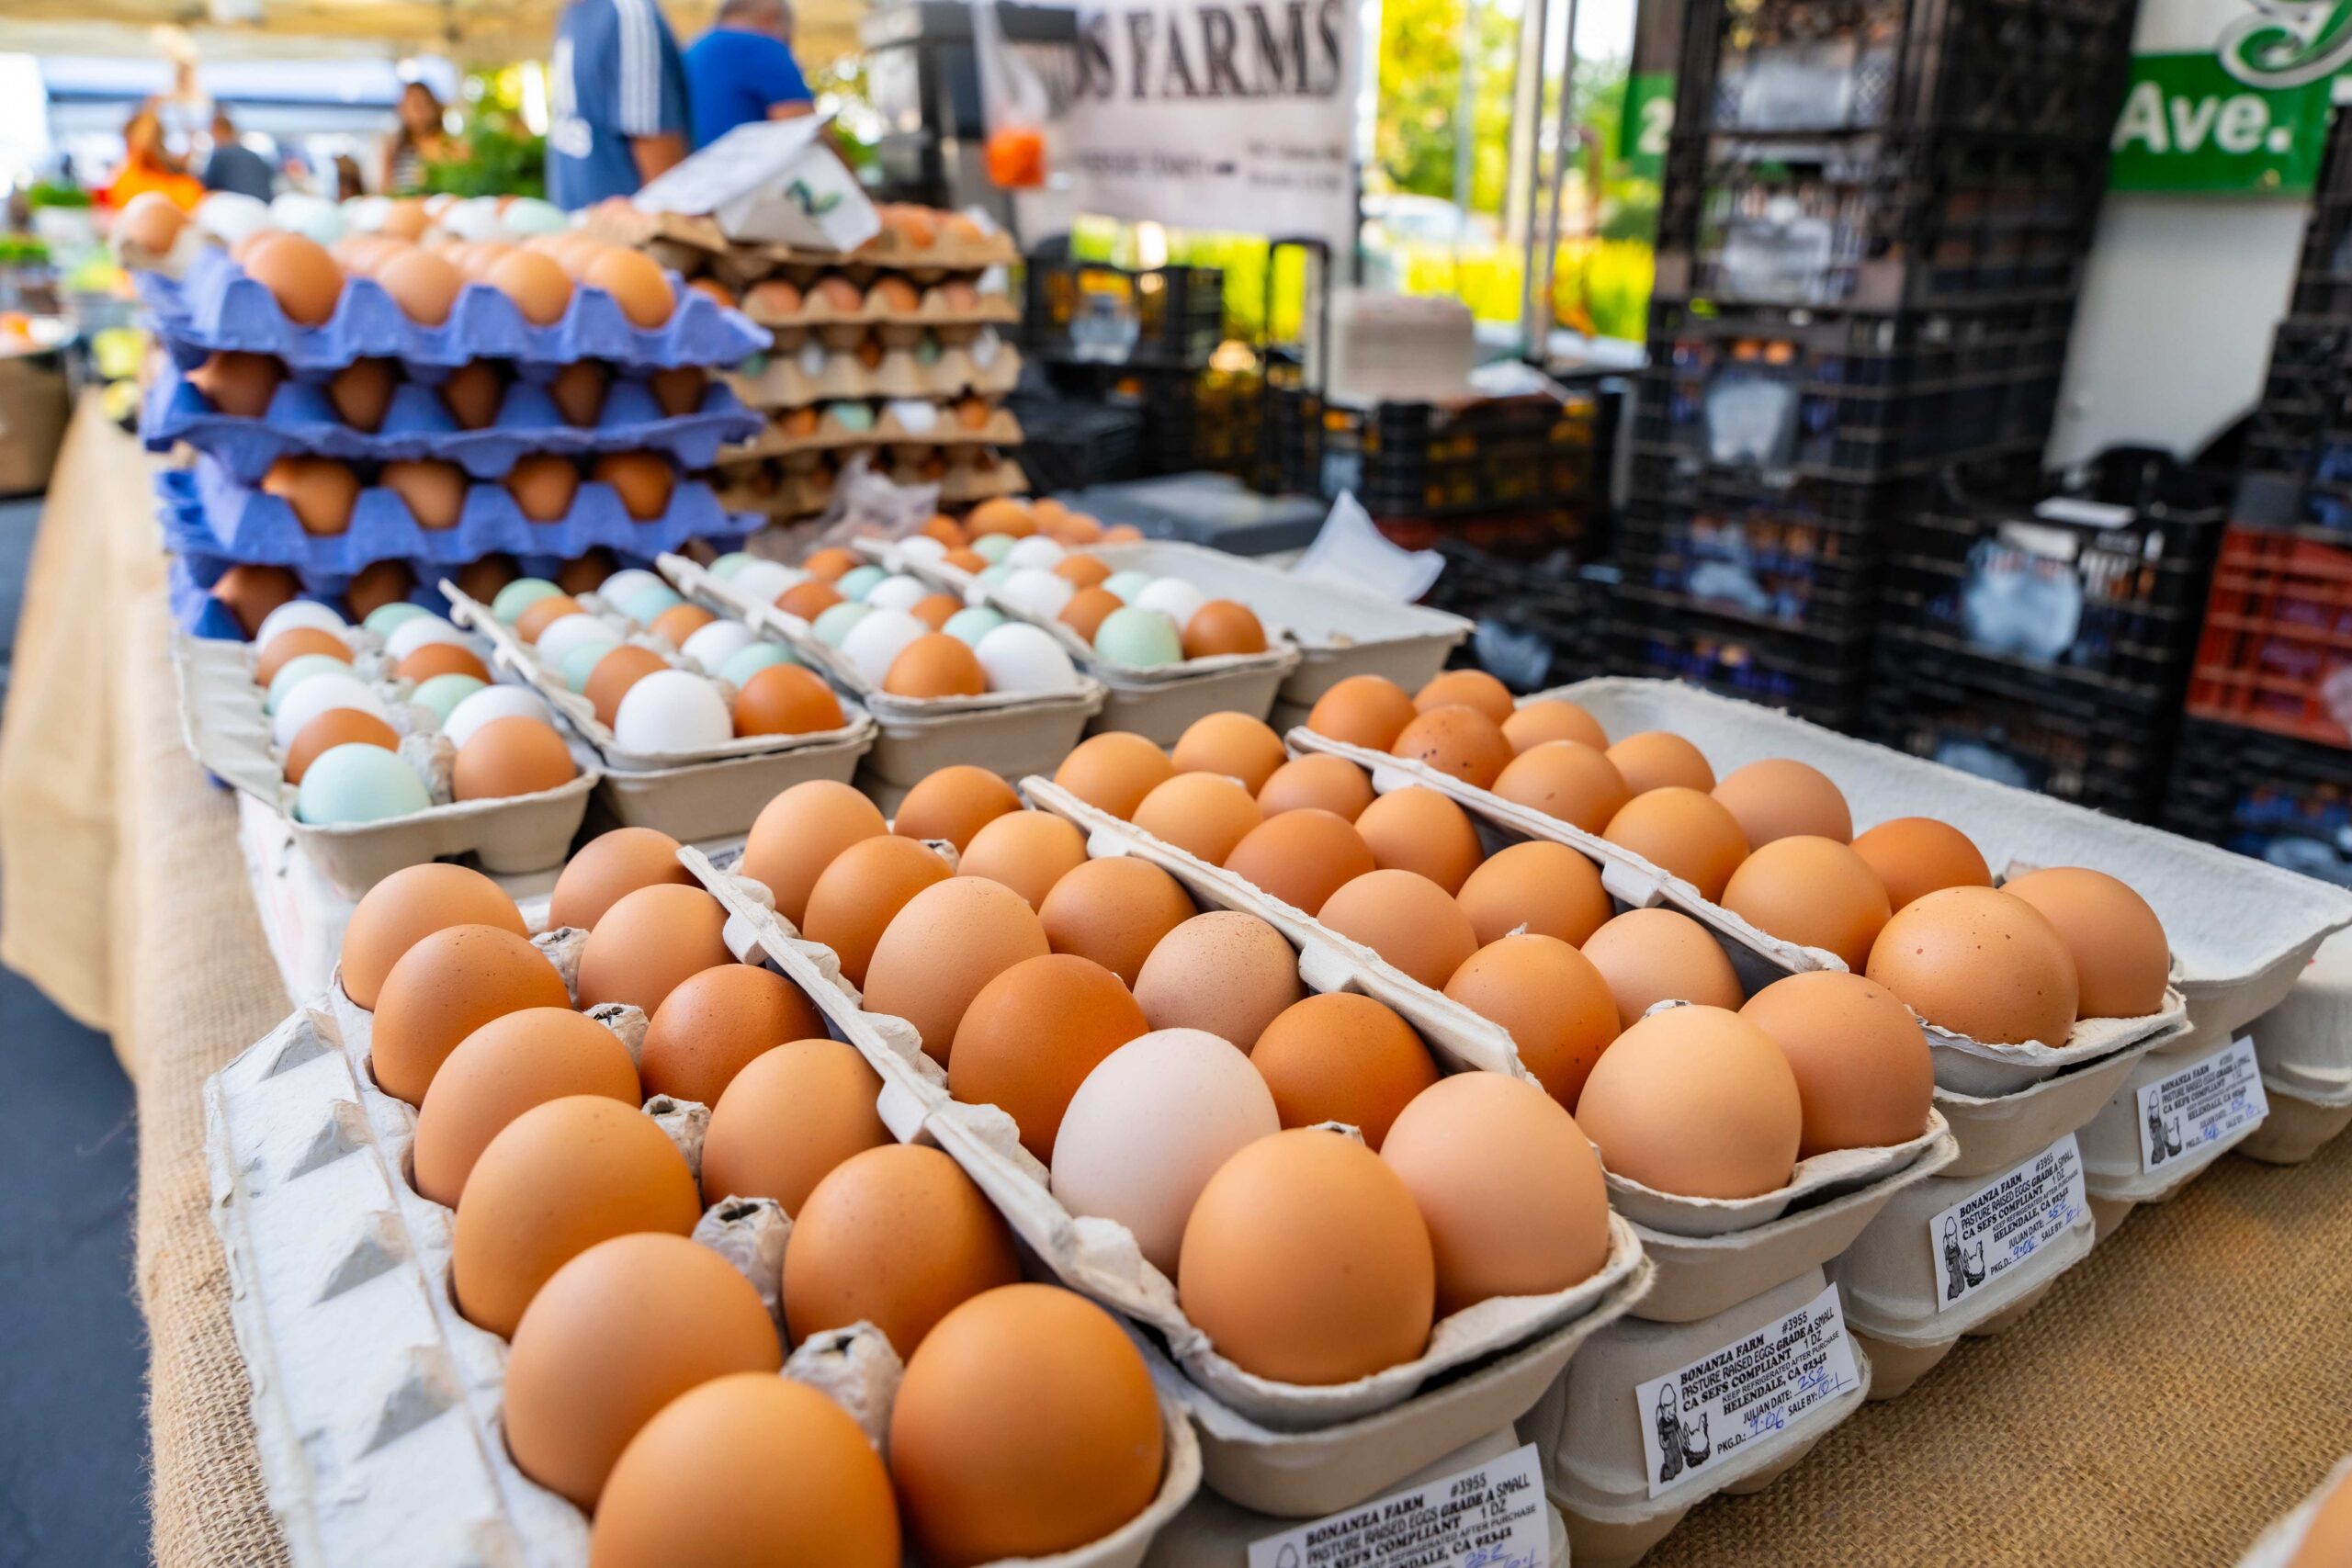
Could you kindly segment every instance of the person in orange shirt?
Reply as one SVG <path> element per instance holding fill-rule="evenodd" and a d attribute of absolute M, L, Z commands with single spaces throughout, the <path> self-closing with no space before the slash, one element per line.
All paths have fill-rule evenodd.
<path fill-rule="evenodd" d="M 137 196 L 152 190 L 160 192 L 184 210 L 192 210 L 207 194 L 201 181 L 187 171 L 185 160 L 171 152 L 165 142 L 162 122 L 152 99 L 141 105 L 126 124 L 123 133 L 126 150 L 124 163 L 106 194 L 108 204 L 119 210 Z"/>

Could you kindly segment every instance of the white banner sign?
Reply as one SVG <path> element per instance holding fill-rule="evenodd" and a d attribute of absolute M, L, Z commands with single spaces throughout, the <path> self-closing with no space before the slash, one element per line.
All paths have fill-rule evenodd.
<path fill-rule="evenodd" d="M 1352 247 L 1355 208 L 1353 139 L 1361 53 L 1358 12 L 1351 0 L 1091 0 L 1080 6 L 1078 62 L 1057 161 L 1072 181 L 1071 200 L 1077 210 L 1182 228 L 1321 238 L 1344 257 Z"/>

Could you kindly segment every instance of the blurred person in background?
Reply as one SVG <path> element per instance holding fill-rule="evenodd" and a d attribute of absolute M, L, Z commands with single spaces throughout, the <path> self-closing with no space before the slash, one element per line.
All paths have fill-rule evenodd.
<path fill-rule="evenodd" d="M 577 211 L 615 197 L 627 197 L 681 160 L 688 151 L 688 96 L 684 64 L 676 40 L 654 0 L 569 0 L 560 17 L 550 69 L 553 117 L 547 141 L 548 196 L 557 206 Z"/>
<path fill-rule="evenodd" d="M 366 195 L 367 187 L 361 169 L 356 158 L 348 152 L 334 155 L 334 167 L 336 184 L 336 200 L 345 201 Z"/>
<path fill-rule="evenodd" d="M 242 143 L 227 105 L 216 102 L 210 126 L 212 149 L 203 169 L 202 179 L 207 190 L 233 192 L 268 202 L 275 194 L 276 178 L 267 160 Z"/>
<path fill-rule="evenodd" d="M 684 64 L 695 147 L 707 146 L 738 126 L 760 120 L 798 118 L 814 112 L 814 99 L 792 49 L 793 15 L 788 0 L 722 0 L 712 28 L 684 54 Z"/>
<path fill-rule="evenodd" d="M 126 156 L 108 189 L 107 201 L 119 210 L 132 198 L 150 190 L 159 191 L 185 210 L 192 210 L 206 193 L 202 182 L 188 173 L 185 161 L 167 147 L 157 101 L 152 98 L 141 103 L 127 121 L 123 132 Z"/>
<path fill-rule="evenodd" d="M 461 156 L 461 149 L 446 130 L 444 105 L 429 85 L 419 80 L 406 83 L 397 107 L 398 130 L 386 152 L 381 192 L 387 196 L 418 194 L 425 188 L 427 165 Z"/>

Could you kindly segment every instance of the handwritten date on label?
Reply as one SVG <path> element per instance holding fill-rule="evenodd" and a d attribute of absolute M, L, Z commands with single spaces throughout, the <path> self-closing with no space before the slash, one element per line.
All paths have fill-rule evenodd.
<path fill-rule="evenodd" d="M 1651 1496 L 1657 1496 L 1712 1472 L 1731 1469 L 1736 1457 L 1750 1444 L 1761 1442 L 1860 1384 L 1860 1378 L 1835 1285 L 1781 1320 L 1665 1376 L 1636 1384 Z"/>
<path fill-rule="evenodd" d="M 2143 1171 L 2153 1173 L 2204 1145 L 2226 1141 L 2265 1119 L 2268 1109 L 2251 1036 L 2241 1036 L 2229 1045 L 2137 1090 L 2139 1129 Z"/>
<path fill-rule="evenodd" d="M 1934 1262 L 1939 1312 L 1955 1307 L 2053 1243 L 2088 1213 L 2081 1157 L 2075 1135 L 2071 1134 L 1932 1217 L 1928 1223 L 1929 1245 Z"/>
<path fill-rule="evenodd" d="M 1249 1547 L 1248 1568 L 1543 1568 L 1549 1559 L 1547 1513 L 1536 1451 L 1531 1444 L 1488 1462 L 1254 1542 Z"/>

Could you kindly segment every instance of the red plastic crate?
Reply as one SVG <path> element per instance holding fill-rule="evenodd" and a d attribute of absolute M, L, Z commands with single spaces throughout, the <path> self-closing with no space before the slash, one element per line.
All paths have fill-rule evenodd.
<path fill-rule="evenodd" d="M 2339 747 L 2352 747 L 2352 544 L 2303 532 L 2233 524 L 2223 535 L 2186 707 L 2191 715 L 2251 726 Z"/>

